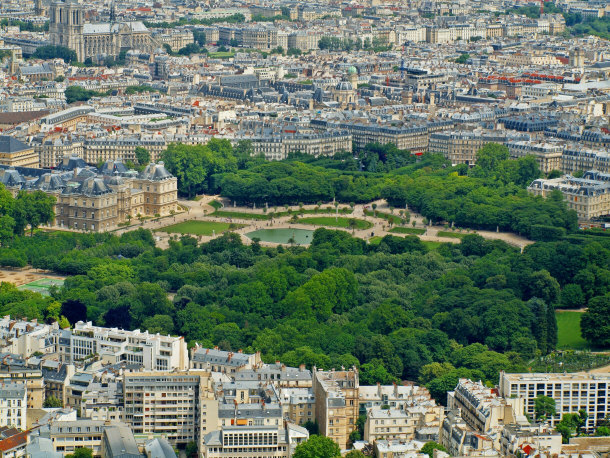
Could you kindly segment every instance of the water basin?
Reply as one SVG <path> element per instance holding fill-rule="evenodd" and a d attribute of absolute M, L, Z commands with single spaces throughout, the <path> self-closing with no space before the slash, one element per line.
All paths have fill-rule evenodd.
<path fill-rule="evenodd" d="M 262 241 L 283 244 L 289 244 L 290 239 L 293 238 L 295 244 L 302 245 L 307 245 L 312 242 L 314 230 L 281 228 L 279 228 L 281 229 L 262 229 L 247 233 L 246 236 L 251 239 L 257 238 Z"/>

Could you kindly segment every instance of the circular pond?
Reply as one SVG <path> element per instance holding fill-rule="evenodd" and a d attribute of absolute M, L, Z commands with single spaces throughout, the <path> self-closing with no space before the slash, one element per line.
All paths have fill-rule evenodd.
<path fill-rule="evenodd" d="M 292 238 L 294 244 L 303 245 L 310 244 L 313 238 L 314 230 L 298 229 L 280 228 L 282 229 L 262 229 L 247 233 L 246 236 L 251 239 L 257 238 L 264 242 L 269 242 L 283 244 L 289 244 Z"/>

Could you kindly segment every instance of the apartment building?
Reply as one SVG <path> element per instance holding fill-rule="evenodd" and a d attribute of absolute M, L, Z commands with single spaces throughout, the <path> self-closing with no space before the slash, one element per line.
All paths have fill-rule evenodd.
<path fill-rule="evenodd" d="M 206 434 L 218 428 L 218 402 L 214 396 L 211 374 L 206 371 L 191 370 L 184 372 L 143 372 L 125 373 L 123 382 L 125 411 L 124 420 L 133 430 L 135 434 L 163 434 L 173 446 L 184 446 L 194 440 L 201 446 L 200 442 Z"/>
<path fill-rule="evenodd" d="M 0 427 L 0 456 L 3 458 L 18 458 L 26 456 L 26 449 L 28 445 L 30 436 L 30 431 L 28 430 L 20 432 L 14 428 L 4 427 Z"/>
<path fill-rule="evenodd" d="M 475 456 L 498 457 L 499 453 L 494 450 L 494 440 L 488 435 L 473 430 L 460 415 L 459 410 L 448 410 L 442 423 L 439 434 L 439 441 L 448 451 L 451 456 Z"/>
<path fill-rule="evenodd" d="M 2 364 L 0 367 L 0 384 L 11 384 L 15 383 L 23 385 L 26 389 L 26 394 L 25 406 L 30 409 L 39 409 L 43 407 L 45 396 L 45 390 L 44 381 L 41 370 L 35 367 L 30 367 L 23 365 L 18 365 Z"/>
<path fill-rule="evenodd" d="M 504 398 L 498 395 L 497 390 L 484 386 L 480 381 L 476 382 L 466 379 L 460 379 L 454 391 L 447 392 L 447 408 L 452 409 L 459 409 L 462 417 L 469 427 L 476 431 L 481 432 L 499 431 L 505 425 L 516 424 L 519 418 L 524 416 L 525 403 L 523 398 L 517 397 Z"/>
<path fill-rule="evenodd" d="M 103 379 L 101 380 L 92 380 L 82 394 L 80 409 L 80 417 L 87 418 L 94 420 L 115 421 L 122 421 L 124 413 L 123 385 L 121 381 L 111 381 Z"/>
<path fill-rule="evenodd" d="M 228 383 L 222 383 L 214 387 L 217 393 L 219 426 L 223 427 L 232 426 L 271 426 L 280 427 L 283 423 L 282 409 L 280 405 L 277 388 L 271 383 L 264 383 L 256 381 L 237 381 Z"/>
<path fill-rule="evenodd" d="M 583 408 L 589 414 L 584 427 L 587 431 L 592 432 L 597 424 L 603 420 L 610 412 L 610 397 L 609 392 L 610 374 L 574 373 L 525 373 L 509 374 L 501 371 L 499 382 L 499 395 L 506 398 L 517 397 L 525 398 L 526 413 L 533 418 L 535 414 L 534 410 L 535 398 L 540 395 L 548 396 L 555 400 L 557 414 L 547 420 L 552 428 L 560 421 L 564 413 L 576 413 Z"/>
<path fill-rule="evenodd" d="M 36 144 L 34 148 L 39 157 L 39 168 L 53 168 L 62 162 L 64 157 L 83 157 L 83 142 L 79 141 L 73 141 L 63 138 L 49 138 L 40 144 Z"/>
<path fill-rule="evenodd" d="M 168 44 L 173 51 L 178 51 L 183 48 L 190 44 L 194 43 L 194 39 L 193 34 L 190 30 L 174 29 L 167 29 L 160 33 L 152 36 L 161 44 Z"/>
<path fill-rule="evenodd" d="M 547 174 L 554 170 L 558 171 L 562 170 L 563 145 L 555 143 L 540 142 L 532 141 L 510 141 L 506 144 L 509 150 L 510 158 L 516 159 L 530 155 L 534 156 L 542 173 Z"/>
<path fill-rule="evenodd" d="M 286 428 L 269 426 L 247 427 L 231 427 L 212 432 L 205 436 L 204 444 L 201 450 L 203 458 L 252 458 L 256 457 L 275 458 L 290 458 L 298 444 L 307 440 L 309 435 L 306 429 L 288 423 Z"/>
<path fill-rule="evenodd" d="M 414 385 L 405 386 L 396 384 L 390 385 L 382 385 L 378 384 L 373 386 L 360 386 L 358 391 L 360 413 L 363 414 L 368 410 L 372 408 L 380 408 L 384 406 L 403 410 L 409 407 L 427 404 L 436 405 L 427 388 L 422 386 Z"/>
<path fill-rule="evenodd" d="M 320 434 L 331 438 L 338 444 L 341 449 L 346 449 L 350 434 L 356 427 L 356 422 L 359 415 L 358 399 L 359 381 L 358 372 L 355 367 L 349 370 L 333 371 L 317 370 L 314 365 L 313 372 L 313 391 L 316 402 L 315 407 L 315 416 L 319 426 Z"/>
<path fill-rule="evenodd" d="M 542 424 L 537 424 L 531 425 L 506 425 L 502 430 L 500 442 L 500 449 L 502 456 L 517 456 L 521 453 L 528 447 L 539 451 L 549 455 L 557 455 L 561 454 L 562 438 L 561 434 Z"/>
<path fill-rule="evenodd" d="M 53 350 L 47 341 L 47 337 L 52 330 L 58 329 L 57 323 L 50 324 L 40 323 L 36 319 L 29 321 L 13 319 L 8 315 L 0 318 L 0 353 L 7 353 L 16 354 L 26 358 L 30 356 L 35 352 L 47 353 Z M 2 174 L 2 170 L 0 170 L 0 183 Z"/>
<path fill-rule="evenodd" d="M 44 380 L 44 386 L 45 398 L 52 396 L 60 400 L 63 404 L 67 401 L 70 382 L 71 378 L 75 375 L 76 371 L 74 364 L 66 364 L 53 360 L 46 360 L 41 363 L 42 376 Z"/>
<path fill-rule="evenodd" d="M 315 132 L 300 132 L 284 130 L 283 132 L 279 133 L 268 132 L 264 135 L 244 138 L 251 141 L 254 156 L 263 154 L 266 160 L 282 160 L 287 158 L 289 154 L 298 152 L 311 155 L 316 157 L 321 156 L 332 156 L 338 152 L 352 152 L 352 136 L 347 130 L 337 131 Z"/>
<path fill-rule="evenodd" d="M 186 370 L 188 366 L 188 356 L 186 344 L 183 337 L 175 337 L 152 334 L 138 330 L 128 331 L 116 328 L 108 328 L 95 326 L 90 322 L 80 322 L 76 323 L 73 330 L 60 330 L 54 335 L 57 355 L 61 361 L 69 363 L 84 359 L 94 354 L 98 355 L 104 361 L 111 364 L 124 362 L 142 365 L 145 370 Z"/>
<path fill-rule="evenodd" d="M 26 418 L 27 400 L 27 392 L 26 385 L 22 383 L 9 382 L 7 383 L 2 382 L 0 385 L 0 426 L 8 426 L 20 429 L 25 429 L 27 424 Z"/>
<path fill-rule="evenodd" d="M 135 151 L 137 147 L 142 147 L 148 150 L 152 161 L 156 161 L 160 158 L 161 154 L 167 147 L 167 143 L 163 135 L 141 134 L 139 135 L 122 135 L 92 138 L 85 140 L 83 146 L 83 152 L 82 156 L 85 161 L 90 164 L 97 164 L 100 162 L 122 160 L 137 163 Z"/>
<path fill-rule="evenodd" d="M 540 179 L 534 180 L 528 188 L 528 191 L 535 195 L 546 197 L 552 192 L 556 190 L 560 191 L 563 195 L 569 209 L 575 210 L 580 220 L 590 220 L 605 216 L 610 214 L 610 174 L 604 174 L 600 172 L 589 171 L 581 178 L 575 178 L 569 175 L 560 178 L 552 179 Z"/>
<path fill-rule="evenodd" d="M 312 385 L 312 378 L 311 371 L 305 368 L 305 365 L 302 365 L 298 368 L 288 367 L 278 361 L 273 364 L 259 364 L 251 369 L 243 369 L 234 374 L 235 381 L 255 381 L 270 382 L 278 387 L 310 388 Z"/>
<path fill-rule="evenodd" d="M 0 135 L 0 165 L 16 167 L 25 167 L 38 168 L 39 164 L 38 157 L 34 150 L 34 148 L 8 135 Z"/>
<path fill-rule="evenodd" d="M 47 115 L 41 119 L 41 126 L 56 127 L 60 127 L 70 129 L 75 128 L 78 123 L 87 122 L 89 114 L 95 111 L 94 107 L 86 105 L 81 106 L 72 107 L 61 111 Z"/>
<path fill-rule="evenodd" d="M 315 422 L 315 399 L 312 388 L 281 388 L 279 391 L 279 397 L 282 409 L 283 418 L 297 425 L 302 425 L 307 422 Z"/>
<path fill-rule="evenodd" d="M 249 354 L 245 354 L 240 351 L 236 353 L 228 351 L 220 350 L 217 346 L 212 349 L 208 348 L 203 348 L 196 343 L 190 351 L 190 367 L 193 369 L 199 369 L 214 372 L 218 372 L 233 376 L 237 372 L 243 369 L 250 369 L 262 363 L 260 353 Z"/>
<path fill-rule="evenodd" d="M 295 32 L 289 33 L 287 41 L 288 49 L 295 48 L 293 49 L 298 49 L 304 52 L 318 49 L 319 42 L 322 37 L 322 33 L 315 31 L 305 31 L 300 30 Z"/>
<path fill-rule="evenodd" d="M 432 406 L 425 406 L 409 407 L 404 410 L 395 408 L 384 409 L 378 408 L 374 408 L 368 409 L 366 422 L 364 428 L 364 440 L 369 443 L 374 443 L 379 440 L 391 440 L 410 441 L 416 439 L 416 431 L 421 428 L 439 428 L 443 418 L 443 413 L 444 407 L 434 405 Z"/>
<path fill-rule="evenodd" d="M 601 149 L 594 149 L 586 148 L 575 144 L 567 146 L 563 152 L 562 161 L 562 171 L 568 174 L 572 174 L 579 171 L 595 170 L 604 173 L 610 173 L 610 154 L 607 150 Z"/>
<path fill-rule="evenodd" d="M 77 421 L 52 421 L 49 425 L 41 427 L 39 433 L 40 438 L 52 440 L 53 450 L 64 455 L 71 453 L 77 448 L 88 448 L 92 450 L 95 458 L 102 458 L 102 441 L 105 428 L 116 426 L 127 426 L 120 423 L 114 423 L 96 420 L 80 419 Z"/>
<path fill-rule="evenodd" d="M 506 140 L 506 135 L 501 133 L 488 132 L 482 131 L 445 131 L 431 133 L 429 140 L 428 151 L 442 153 L 446 159 L 450 160 L 452 165 L 461 164 L 466 164 L 472 167 L 476 162 L 477 154 L 480 149 L 490 142 L 503 144 Z"/>
<path fill-rule="evenodd" d="M 427 151 L 428 145 L 428 127 L 425 125 L 417 125 L 409 127 L 389 126 L 383 126 L 375 124 L 363 124 L 354 122 L 334 123 L 315 119 L 310 122 L 312 126 L 324 127 L 328 129 L 336 129 L 345 130 L 351 134 L 354 148 L 358 151 L 362 150 L 368 143 L 378 143 L 383 144 L 392 143 L 399 149 L 409 150 L 413 152 Z"/>

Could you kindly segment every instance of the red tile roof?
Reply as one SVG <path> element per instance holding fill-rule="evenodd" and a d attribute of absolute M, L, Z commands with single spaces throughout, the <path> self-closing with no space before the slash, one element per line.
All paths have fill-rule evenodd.
<path fill-rule="evenodd" d="M 0 452 L 4 453 L 8 451 L 16 448 L 23 445 L 27 444 L 28 440 L 29 431 L 25 431 L 20 433 L 19 433 L 0 441 Z"/>

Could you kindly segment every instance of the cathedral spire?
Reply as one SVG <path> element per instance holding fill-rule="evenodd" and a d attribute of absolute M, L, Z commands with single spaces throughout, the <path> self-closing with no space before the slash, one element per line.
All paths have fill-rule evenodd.
<path fill-rule="evenodd" d="M 110 12 L 110 22 L 111 24 L 116 22 L 116 6 L 114 0 L 111 1 Z"/>

